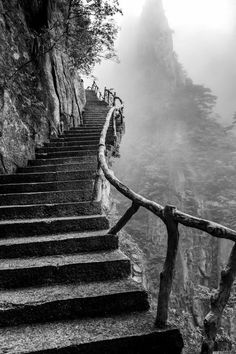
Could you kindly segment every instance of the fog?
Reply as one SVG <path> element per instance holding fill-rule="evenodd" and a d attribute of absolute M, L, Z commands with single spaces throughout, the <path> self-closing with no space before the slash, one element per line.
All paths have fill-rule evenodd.
<path fill-rule="evenodd" d="M 236 84 L 236 67 L 235 63 L 236 43 L 235 39 L 236 31 L 236 4 L 234 0 L 163 0 L 163 4 L 168 20 L 170 27 L 173 31 L 173 39 L 174 49 L 178 56 L 186 71 L 196 84 L 203 84 L 211 89 L 218 98 L 215 111 L 220 114 L 222 123 L 227 124 L 232 120 L 232 116 L 236 108 L 235 100 Z M 133 59 L 132 48 L 134 39 L 139 29 L 136 26 L 144 4 L 146 0 L 121 0 L 120 3 L 124 13 L 123 17 L 117 19 L 121 29 L 116 44 L 117 52 L 120 59 L 120 64 L 112 63 L 107 61 L 96 67 L 95 74 L 99 81 L 101 86 L 115 87 L 122 97 L 126 96 L 126 84 L 125 80 L 121 80 L 121 75 L 125 75 L 127 81 L 135 79 L 129 75 L 130 63 Z"/>
<path fill-rule="evenodd" d="M 178 9 L 174 4 L 174 0 L 164 0 L 164 4 L 169 22 L 174 31 L 174 48 L 188 73 L 195 83 L 203 84 L 211 88 L 214 93 L 218 96 L 218 102 L 216 106 L 216 110 L 221 116 L 223 122 L 231 120 L 235 110 L 236 72 L 235 60 L 236 46 L 235 38 L 236 32 L 236 4 L 234 0 L 202 0 L 198 1 L 194 0 L 182 0 L 178 1 Z M 177 11 L 176 15 L 171 10 L 174 6 Z"/>
<path fill-rule="evenodd" d="M 174 205 L 183 212 L 214 221 L 234 229 L 236 228 L 235 216 L 236 210 L 236 140 L 232 133 L 224 128 L 218 121 L 228 126 L 235 110 L 236 72 L 234 61 L 235 51 L 235 27 L 233 22 L 235 6 L 232 0 L 162 0 L 153 0 L 137 1 L 121 0 L 125 15 L 119 21 L 121 29 L 116 45 L 121 64 L 108 62 L 96 67 L 95 73 L 100 87 L 114 88 L 120 97 L 124 100 L 126 129 L 121 145 L 121 158 L 116 160 L 113 167 L 116 176 L 139 194 L 162 205 Z M 201 234 L 195 230 L 182 227 L 180 231 L 180 256 L 178 263 L 173 294 L 182 301 L 174 303 L 174 307 L 181 316 L 187 311 L 189 318 L 182 328 L 186 341 L 186 353 L 196 354 L 200 352 L 198 348 L 201 342 L 199 332 L 194 332 L 196 315 L 192 320 L 192 312 L 195 297 L 199 294 L 199 284 L 207 289 L 218 286 L 218 277 L 221 267 L 228 257 L 231 244 Z M 147 286 L 154 300 L 157 296 L 158 275 L 163 266 L 166 247 L 165 229 L 156 216 L 141 208 L 125 227 L 144 254 Z M 119 214 L 123 214 L 131 202 L 114 191 L 112 195 Z M 214 109 L 215 95 L 219 97 Z M 230 329 L 226 327 L 226 333 L 230 336 Z M 163 6 L 168 17 L 163 16 Z M 173 46 L 177 54 L 178 61 L 173 52 Z"/>

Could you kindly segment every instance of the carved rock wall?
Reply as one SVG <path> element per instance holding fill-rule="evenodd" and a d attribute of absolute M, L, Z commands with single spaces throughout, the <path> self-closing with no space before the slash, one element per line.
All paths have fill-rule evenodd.
<path fill-rule="evenodd" d="M 77 126 L 80 122 L 81 116 L 85 103 L 85 94 L 82 81 L 78 73 L 71 65 L 66 52 L 55 47 L 45 53 L 37 47 L 39 32 L 42 27 L 50 24 L 52 20 L 59 20 L 62 16 L 60 5 L 62 1 L 48 0 L 21 1 L 13 0 L 6 1 L 0 0 L 0 50 L 1 54 L 0 61 L 0 173 L 13 173 L 18 166 L 25 166 L 28 160 L 34 158 L 35 147 L 43 145 L 53 135 L 57 135 L 60 128 L 66 129 L 71 125 Z"/>

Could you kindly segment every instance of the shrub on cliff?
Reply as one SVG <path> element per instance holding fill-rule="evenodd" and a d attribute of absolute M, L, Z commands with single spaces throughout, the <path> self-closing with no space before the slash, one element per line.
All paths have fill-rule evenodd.
<path fill-rule="evenodd" d="M 66 41 L 66 46 L 75 66 L 87 73 L 91 71 L 95 63 L 100 62 L 103 57 L 108 59 L 116 57 L 114 50 L 114 41 L 116 37 L 118 29 L 113 18 L 117 13 L 121 13 L 119 6 L 118 0 L 112 0 L 108 1 L 100 0 L 88 0 L 84 2 L 80 0 L 71 0 L 68 9 L 64 24 Z"/>
<path fill-rule="evenodd" d="M 71 60 L 71 64 L 78 69 L 88 74 L 96 63 L 100 62 L 103 57 L 108 59 L 116 57 L 114 49 L 114 43 L 118 30 L 118 28 L 114 20 L 114 16 L 119 13 L 122 13 L 120 9 L 118 0 L 72 0 L 68 1 L 64 0 L 54 1 L 56 0 L 48 0 L 46 3 L 38 0 L 33 0 L 31 3 L 25 0 L 21 0 L 21 4 L 24 9 L 26 20 L 34 35 L 32 47 L 32 57 L 36 57 L 41 56 L 55 48 L 61 51 L 66 52 Z M 39 16 L 41 20 L 38 20 Z"/>

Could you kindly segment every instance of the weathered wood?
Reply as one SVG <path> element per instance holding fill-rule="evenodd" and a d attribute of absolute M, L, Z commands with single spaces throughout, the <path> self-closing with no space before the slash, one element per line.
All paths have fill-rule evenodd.
<path fill-rule="evenodd" d="M 116 121 L 115 116 L 115 112 L 114 110 L 112 117 L 113 131 L 113 133 L 115 144 L 117 140 L 117 136 Z"/>
<path fill-rule="evenodd" d="M 236 231 L 211 221 L 199 218 L 186 214 L 180 211 L 176 210 L 174 214 L 174 220 L 188 227 L 194 228 L 206 232 L 211 235 L 218 238 L 223 238 L 228 239 L 234 242 L 236 242 Z"/>
<path fill-rule="evenodd" d="M 228 239 L 236 242 L 236 231 L 211 221 L 195 217 L 182 212 L 172 207 L 163 208 L 163 206 L 159 204 L 147 199 L 135 192 L 120 181 L 109 168 L 106 161 L 106 144 L 105 144 L 107 132 L 114 112 L 119 110 L 113 106 L 108 113 L 105 124 L 102 131 L 100 139 L 98 155 L 100 166 L 107 180 L 122 194 L 132 201 L 136 205 L 142 206 L 156 215 L 166 223 L 168 234 L 168 246 L 166 259 L 163 272 L 162 271 L 156 323 L 158 326 L 167 324 L 168 304 L 174 271 L 175 260 L 178 246 L 179 233 L 178 232 L 178 224 L 180 224 L 203 231 L 215 237 L 220 238 Z M 230 258 L 229 263 L 226 270 L 222 272 L 222 278 L 219 290 L 216 297 L 212 301 L 212 310 L 207 316 L 205 322 L 206 333 L 216 333 L 219 319 L 230 295 L 230 290 L 236 271 L 236 250 L 234 245 Z M 203 344 L 202 354 L 211 352 L 204 349 L 210 338 L 210 346 L 212 342 L 212 334 L 208 337 Z M 105 88 L 104 97 L 106 93 L 114 94 Z M 114 102 L 117 102 L 115 96 Z"/>
<path fill-rule="evenodd" d="M 92 202 L 100 202 L 102 198 L 102 178 L 103 172 L 101 168 L 100 164 L 98 161 L 98 165 L 96 174 L 94 182 L 92 197 Z"/>
<path fill-rule="evenodd" d="M 152 212 L 156 215 L 163 219 L 163 213 L 164 208 L 154 202 L 150 201 L 136 193 L 125 185 L 115 176 L 113 171 L 109 168 L 107 164 L 105 155 L 106 149 L 105 141 L 107 132 L 113 113 L 116 109 L 114 106 L 109 111 L 100 137 L 98 157 L 100 164 L 105 176 L 110 183 L 120 192 L 136 204 L 144 207 Z"/>
<path fill-rule="evenodd" d="M 216 335 L 219 328 L 223 311 L 229 299 L 232 286 L 236 276 L 236 242 L 232 249 L 227 266 L 221 273 L 221 277 L 220 284 L 218 289 L 212 297 L 211 300 L 211 311 L 207 315 L 204 321 L 204 325 L 205 333 L 204 340 L 202 345 L 201 354 L 212 354 L 213 352 Z"/>
<path fill-rule="evenodd" d="M 106 149 L 105 142 L 107 132 L 110 122 L 112 115 L 116 108 L 112 107 L 108 113 L 105 124 L 102 131 L 100 140 L 99 149 L 99 160 L 103 171 L 105 176 L 108 180 L 117 190 L 128 198 L 132 201 L 149 210 L 163 220 L 163 214 L 164 208 L 159 204 L 147 199 L 136 193 L 131 189 L 125 185 L 114 175 L 113 171 L 108 168 L 105 157 L 105 153 Z M 236 231 L 211 221 L 195 217 L 182 212 L 176 209 L 174 212 L 173 217 L 175 221 L 188 227 L 194 228 L 206 232 L 211 235 L 218 238 L 223 238 L 231 240 L 236 242 Z"/>
<path fill-rule="evenodd" d="M 116 101 L 118 100 L 121 106 L 123 105 L 123 102 L 121 98 L 115 95 L 114 96 L 114 106 L 116 106 Z"/>
<path fill-rule="evenodd" d="M 166 206 L 164 210 L 164 216 L 167 229 L 168 236 L 167 247 L 167 252 L 163 270 L 160 275 L 160 282 L 158 300 L 157 310 L 157 314 L 155 324 L 157 327 L 162 328 L 167 325 L 168 315 L 168 307 L 173 280 L 177 253 L 178 249 L 179 236 L 178 227 L 178 223 L 174 221 L 173 217 L 173 213 L 176 208 L 172 206 Z"/>
<path fill-rule="evenodd" d="M 132 217 L 138 210 L 140 206 L 138 204 L 132 203 L 131 207 L 130 207 L 114 226 L 109 230 L 108 234 L 115 235 L 123 228 Z"/>

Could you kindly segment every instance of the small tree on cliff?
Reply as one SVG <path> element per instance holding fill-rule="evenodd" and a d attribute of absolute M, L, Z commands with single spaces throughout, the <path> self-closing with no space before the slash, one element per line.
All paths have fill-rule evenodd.
<path fill-rule="evenodd" d="M 114 43 L 118 30 L 118 28 L 114 20 L 115 14 L 122 14 L 118 0 L 51 0 L 39 3 L 36 7 L 36 1 L 20 0 L 19 3 L 23 7 L 27 23 L 34 35 L 28 38 L 29 43 L 31 43 L 31 57 L 26 61 L 22 61 L 16 70 L 4 76 L 0 82 L 3 82 L 3 87 L 7 86 L 15 79 L 16 75 L 31 63 L 54 49 L 65 52 L 71 60 L 72 66 L 87 74 L 90 73 L 95 64 L 100 62 L 104 58 L 108 59 L 115 58 Z M 13 7 L 8 11 L 16 11 Z"/>
<path fill-rule="evenodd" d="M 100 62 L 102 58 L 110 59 L 116 57 L 114 49 L 114 43 L 118 30 L 113 18 L 117 13 L 121 13 L 119 6 L 118 0 L 112 0 L 108 1 L 100 0 L 88 0 L 84 1 L 80 0 L 70 0 L 64 25 L 65 33 L 66 46 L 69 56 L 73 59 L 73 63 L 79 68 L 88 73 L 94 65 L 95 63 Z"/>

